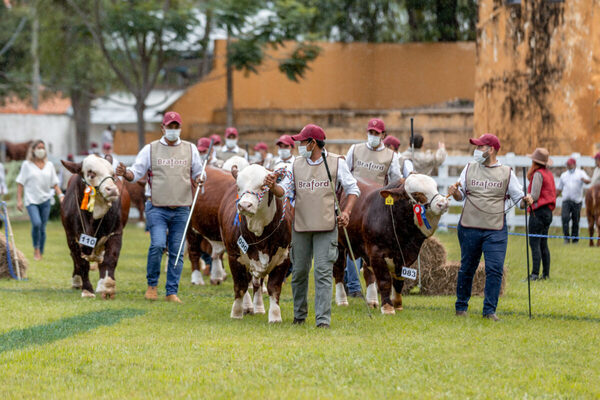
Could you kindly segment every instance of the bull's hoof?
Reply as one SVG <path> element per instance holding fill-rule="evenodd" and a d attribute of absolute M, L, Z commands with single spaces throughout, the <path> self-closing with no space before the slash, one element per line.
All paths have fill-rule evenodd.
<path fill-rule="evenodd" d="M 194 285 L 205 285 L 204 281 L 202 277 L 202 273 L 198 270 L 194 270 L 192 273 L 191 278 L 191 283 Z"/>
<path fill-rule="evenodd" d="M 244 308 L 243 311 L 243 315 L 254 315 L 254 309 L 252 308 Z"/>
<path fill-rule="evenodd" d="M 230 318 L 235 319 L 242 319 L 244 314 L 243 315 L 242 304 L 241 299 L 236 299 L 233 304 L 230 316 Z"/>
<path fill-rule="evenodd" d="M 379 307 L 379 303 L 376 301 L 369 301 L 368 303 L 369 307 L 370 307 L 375 309 Z"/>
<path fill-rule="evenodd" d="M 335 289 L 335 293 L 336 305 L 339 306 L 349 306 L 349 304 L 346 293 L 345 292 L 344 286 L 342 282 L 340 282 L 336 284 Z"/>
<path fill-rule="evenodd" d="M 377 284 L 373 283 L 367 286 L 366 295 L 367 304 L 371 307 L 376 308 L 380 307 L 379 306 L 378 296 L 377 291 L 376 285 Z"/>
<path fill-rule="evenodd" d="M 262 306 L 255 306 L 254 309 L 254 314 L 264 314 L 266 313 L 264 305 Z"/>
<path fill-rule="evenodd" d="M 74 275 L 72 278 L 72 288 L 75 289 L 82 289 L 83 284 L 81 276 L 77 275 Z"/>
<path fill-rule="evenodd" d="M 89 269 L 93 271 L 96 270 L 98 270 L 98 263 L 96 262 L 90 262 L 89 264 L 90 268 Z"/>
<path fill-rule="evenodd" d="M 102 294 L 102 299 L 107 300 L 111 300 L 115 299 L 116 295 L 115 293 L 109 293 L 105 292 L 103 293 Z"/>
<path fill-rule="evenodd" d="M 83 290 L 81 294 L 81 297 L 84 298 L 94 298 L 96 297 L 95 294 L 87 290 Z"/>
<path fill-rule="evenodd" d="M 221 280 L 217 279 L 210 279 L 210 284 L 213 285 L 219 285 L 221 284 Z"/>
<path fill-rule="evenodd" d="M 395 314 L 395 310 L 393 306 L 389 304 L 385 303 L 381 308 L 381 313 L 385 315 L 391 315 Z"/>

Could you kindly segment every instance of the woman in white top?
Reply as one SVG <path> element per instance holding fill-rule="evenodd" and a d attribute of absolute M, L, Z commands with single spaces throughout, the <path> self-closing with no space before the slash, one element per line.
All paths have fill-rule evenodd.
<path fill-rule="evenodd" d="M 52 188 L 62 203 L 64 195 L 58 185 L 59 181 L 54 166 L 47 159 L 45 144 L 41 139 L 33 142 L 28 151 L 26 159 L 23 163 L 16 179 L 17 185 L 17 207 L 19 211 L 23 212 L 23 195 L 32 226 L 32 237 L 34 249 L 34 260 L 40 260 L 43 253 L 46 236 L 45 228 L 50 214 L 51 198 L 53 197 Z"/>

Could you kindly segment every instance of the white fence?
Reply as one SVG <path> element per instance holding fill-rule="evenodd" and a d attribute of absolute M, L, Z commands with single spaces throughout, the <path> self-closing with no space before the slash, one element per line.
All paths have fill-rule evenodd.
<path fill-rule="evenodd" d="M 459 176 L 449 176 L 449 170 L 454 166 L 459 175 L 465 165 L 474 159 L 470 156 L 448 156 L 443 165 L 438 168 L 438 176 L 433 177 L 437 182 L 440 193 L 447 193 L 447 188 L 458 181 Z M 519 156 L 512 153 L 507 153 L 506 155 L 498 157 L 501 164 L 511 166 L 519 178 L 519 183 L 522 184 L 522 167 L 531 167 L 531 159 L 526 156 Z M 551 157 L 554 163 L 551 169 L 561 168 L 565 168 L 567 159 L 571 157 L 576 158 L 578 167 L 594 167 L 595 163 L 594 158 L 575 153 L 570 156 L 559 156 Z M 524 215 L 516 215 L 515 210 L 515 206 L 506 213 L 507 224 L 510 230 L 514 230 L 517 227 L 525 227 L 525 222 Z M 442 217 L 440 224 L 445 225 L 457 225 L 461 214 L 449 212 Z M 561 227 L 562 225 L 560 216 L 554 216 L 551 227 Z M 451 206 L 458 206 L 462 207 L 463 203 L 451 199 Z M 562 196 L 557 199 L 557 207 L 561 207 L 562 203 Z M 508 209 L 513 203 L 508 199 L 504 209 Z M 558 185 L 559 174 L 554 173 L 556 185 Z M 579 226 L 585 226 L 585 224 Z"/>

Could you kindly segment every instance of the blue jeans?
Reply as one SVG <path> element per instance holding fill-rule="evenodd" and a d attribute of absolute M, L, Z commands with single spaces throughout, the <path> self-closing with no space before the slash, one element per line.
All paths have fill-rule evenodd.
<path fill-rule="evenodd" d="M 181 241 L 185 239 L 183 235 L 190 208 L 188 207 L 178 207 L 174 208 L 153 206 L 149 200 L 145 205 L 147 220 L 147 225 L 150 232 L 151 241 L 147 259 L 147 280 L 148 286 L 157 286 L 160 274 L 160 266 L 164 249 L 168 248 L 168 263 L 166 289 L 166 295 L 177 294 L 179 282 L 183 266 L 183 249 L 176 267 L 174 264 Z"/>
<path fill-rule="evenodd" d="M 40 204 L 31 204 L 26 207 L 29 215 L 32 226 L 31 232 L 34 249 L 39 249 L 43 255 L 46 238 L 46 226 L 49 216 L 51 207 L 50 200 L 48 200 Z"/>
<path fill-rule="evenodd" d="M 484 293 L 483 315 L 494 314 L 498 303 L 503 273 L 503 266 L 506 253 L 508 238 L 506 223 L 502 230 L 498 231 L 462 227 L 459 223 L 458 230 L 458 236 L 461 249 L 461 266 L 458 273 L 456 293 L 457 297 L 455 307 L 457 311 L 466 311 L 471 294 L 473 279 L 483 252 L 485 263 L 485 269 L 486 277 Z"/>
<path fill-rule="evenodd" d="M 344 280 L 347 286 L 349 293 L 361 292 L 360 278 L 354 266 L 351 258 L 349 253 L 346 258 L 346 265 L 344 277 Z M 362 267 L 362 258 L 356 258 L 356 265 L 360 271 Z"/>

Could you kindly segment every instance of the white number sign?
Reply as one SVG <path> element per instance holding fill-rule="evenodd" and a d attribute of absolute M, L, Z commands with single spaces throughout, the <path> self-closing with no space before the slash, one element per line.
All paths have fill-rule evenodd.
<path fill-rule="evenodd" d="M 249 246 L 245 240 L 242 236 L 240 236 L 237 241 L 237 244 L 241 251 L 245 254 L 247 253 Z"/>
<path fill-rule="evenodd" d="M 82 245 L 93 248 L 95 247 L 97 239 L 96 238 L 82 233 L 79 239 L 79 243 Z"/>
<path fill-rule="evenodd" d="M 416 280 L 417 278 L 417 269 L 410 268 L 406 267 L 402 267 L 401 276 L 401 277 L 406 278 L 413 280 Z"/>

